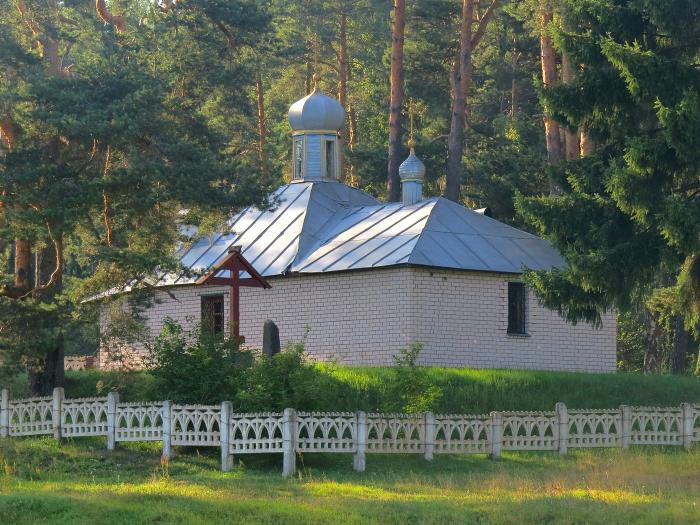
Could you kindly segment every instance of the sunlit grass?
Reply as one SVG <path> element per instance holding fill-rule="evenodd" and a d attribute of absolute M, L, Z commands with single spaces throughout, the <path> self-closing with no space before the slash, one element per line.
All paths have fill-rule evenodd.
<path fill-rule="evenodd" d="M 493 410 L 552 410 L 556 402 L 562 401 L 570 408 L 613 408 L 621 404 L 634 405 L 677 406 L 682 402 L 700 403 L 700 378 L 690 377 L 627 374 L 599 374 L 548 372 L 527 370 L 497 370 L 438 368 L 426 368 L 429 381 L 443 394 L 432 411 L 452 413 L 487 413 Z M 348 367 L 335 364 L 321 363 L 314 367 L 318 384 L 324 385 L 325 396 L 315 396 L 298 402 L 310 405 L 292 407 L 297 409 L 355 411 L 390 411 L 396 409 L 396 370 L 384 367 Z M 66 397 L 103 396 L 110 389 L 118 389 L 124 401 L 163 400 L 162 386 L 147 372 L 117 373 L 97 370 L 67 372 Z M 17 376 L 0 386 L 10 388 L 13 397 L 28 396 L 26 376 Z"/>
<path fill-rule="evenodd" d="M 350 455 L 306 455 L 299 459 L 299 473 L 293 480 L 280 477 L 280 456 L 239 456 L 233 473 L 219 472 L 218 450 L 183 449 L 171 463 L 160 464 L 158 444 L 130 444 L 108 454 L 101 439 L 79 439 L 58 444 L 49 438 L 0 440 L 0 523 L 87 523 L 91 524 L 184 523 L 323 523 L 346 524 L 386 523 L 393 524 L 493 523 L 502 524 L 539 523 L 700 523 L 700 512 L 697 507 L 700 491 L 700 449 L 687 453 L 677 448 L 648 447 L 629 450 L 577 450 L 564 457 L 551 453 L 507 453 L 497 462 L 482 456 L 439 456 L 431 463 L 418 456 L 368 455 L 366 473 L 352 472 Z"/>

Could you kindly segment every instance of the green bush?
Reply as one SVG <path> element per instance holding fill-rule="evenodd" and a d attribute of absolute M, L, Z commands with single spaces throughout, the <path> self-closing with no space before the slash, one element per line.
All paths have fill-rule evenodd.
<path fill-rule="evenodd" d="M 394 371 L 394 380 L 390 384 L 388 394 L 389 408 L 396 411 L 410 413 L 417 413 L 437 409 L 443 394 L 441 388 L 431 382 L 426 369 L 417 366 L 416 361 L 422 349 L 421 343 L 413 343 L 393 357 L 396 364 Z"/>
<path fill-rule="evenodd" d="M 251 368 L 246 371 L 234 402 L 235 410 L 248 411 L 280 410 L 291 407 L 301 410 L 327 410 L 336 403 L 335 410 L 341 410 L 345 404 L 344 400 L 351 398 L 351 387 L 324 373 L 320 367 L 305 358 L 303 343 L 294 343 L 286 346 L 283 351 L 269 358 L 264 355 L 255 360 Z"/>
<path fill-rule="evenodd" d="M 198 327 L 188 333 L 176 322 L 166 318 L 163 329 L 150 349 L 150 357 L 149 368 L 156 379 L 162 395 L 175 402 L 188 403 L 217 403 L 224 399 L 231 399 L 242 381 L 245 370 L 251 367 L 253 359 L 251 353 L 240 349 L 238 344 L 230 338 L 220 334 L 212 335 L 209 330 Z"/>

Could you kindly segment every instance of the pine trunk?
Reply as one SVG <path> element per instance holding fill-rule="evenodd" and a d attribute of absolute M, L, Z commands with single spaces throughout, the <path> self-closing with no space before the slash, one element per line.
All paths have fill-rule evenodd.
<path fill-rule="evenodd" d="M 549 25 L 552 21 L 553 16 L 551 11 L 544 11 L 541 15 L 541 36 L 540 40 L 541 48 L 541 60 L 542 80 L 545 87 L 550 87 L 557 81 L 557 71 L 556 56 L 551 39 L 547 32 Z M 545 114 L 544 120 L 548 163 L 555 164 L 562 160 L 561 136 L 559 126 L 551 117 Z"/>
<path fill-rule="evenodd" d="M 347 14 L 344 10 L 340 12 L 339 37 L 339 87 L 338 96 L 340 104 L 346 111 L 346 116 L 348 111 L 347 92 L 347 87 L 349 74 L 349 69 L 347 45 Z M 346 180 L 347 172 L 347 167 L 344 152 L 347 140 L 348 130 L 347 117 L 340 134 L 340 141 L 339 148 L 341 172 L 340 177 L 343 182 Z"/>
<path fill-rule="evenodd" d="M 676 315 L 673 320 L 673 348 L 670 363 L 670 370 L 672 374 L 682 374 L 686 371 L 688 350 L 690 340 L 688 332 L 685 328 L 683 316 L 680 315 Z"/>
<path fill-rule="evenodd" d="M 269 174 L 266 150 L 266 144 L 267 132 L 266 123 L 265 98 L 264 88 L 259 71 L 256 76 L 256 90 L 258 122 L 258 143 L 257 147 L 262 179 L 265 185 L 269 183 Z"/>
<path fill-rule="evenodd" d="M 446 183 L 444 193 L 444 197 L 455 202 L 459 202 L 462 170 L 462 159 L 464 148 L 466 105 L 467 92 L 471 84 L 472 66 L 472 28 L 474 12 L 474 5 L 473 0 L 464 0 L 460 28 L 460 48 L 459 55 L 452 70 L 452 107 L 450 129 L 448 140 L 448 155 Z"/>
<path fill-rule="evenodd" d="M 579 135 L 577 131 L 566 128 L 565 131 L 566 160 L 574 160 L 580 158 L 580 152 Z M 569 85 L 573 83 L 574 73 L 568 53 L 562 53 L 562 80 L 565 85 Z"/>
<path fill-rule="evenodd" d="M 391 61 L 390 90 L 389 144 L 388 155 L 387 199 L 390 203 L 400 201 L 401 195 L 399 168 L 401 161 L 402 111 L 404 99 L 403 73 L 404 41 L 406 7 L 405 0 L 395 0 L 393 8 Z"/>
<path fill-rule="evenodd" d="M 591 155 L 595 153 L 596 147 L 594 140 L 591 137 L 588 132 L 588 131 L 583 130 L 580 135 L 580 156 L 583 158 Z"/>
<path fill-rule="evenodd" d="M 29 291 L 32 285 L 31 280 L 31 246 L 29 240 L 17 239 L 15 241 L 15 250 L 14 281 L 14 287 L 23 294 Z"/>
<path fill-rule="evenodd" d="M 659 322 L 657 315 L 651 312 L 647 312 L 645 317 L 646 333 L 646 347 L 643 364 L 645 373 L 659 373 L 661 366 L 661 348 L 662 344 L 663 330 Z"/>
<path fill-rule="evenodd" d="M 63 336 L 59 334 L 52 348 L 48 349 L 41 360 L 34 369 L 29 371 L 29 383 L 33 395 L 43 396 L 50 395 L 54 387 L 63 386 L 64 382 L 64 343 Z M 56 267 L 56 254 L 53 243 L 47 238 L 46 246 L 37 252 L 36 263 L 36 287 L 49 282 Z M 46 292 L 43 297 L 49 299 L 62 291 L 62 283 L 60 278 L 55 286 Z"/>
<path fill-rule="evenodd" d="M 310 56 L 312 51 L 309 51 L 309 56 L 307 56 L 306 64 L 305 87 L 305 93 L 308 94 L 310 93 L 312 88 L 313 66 Z"/>

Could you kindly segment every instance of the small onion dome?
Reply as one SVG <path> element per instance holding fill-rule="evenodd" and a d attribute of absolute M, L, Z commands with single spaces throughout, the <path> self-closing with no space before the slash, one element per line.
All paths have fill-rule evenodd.
<path fill-rule="evenodd" d="M 415 142 L 411 139 L 409 142 L 410 154 L 406 160 L 399 166 L 399 176 L 402 181 L 419 180 L 424 180 L 426 169 L 423 163 L 415 154 Z"/>
<path fill-rule="evenodd" d="M 315 87 L 312 93 L 291 105 L 288 114 L 288 119 L 291 126 L 294 131 L 333 131 L 338 130 L 344 125 L 345 117 L 345 112 L 341 104 L 335 99 L 324 94 L 319 89 L 318 84 L 319 76 L 314 74 Z"/>

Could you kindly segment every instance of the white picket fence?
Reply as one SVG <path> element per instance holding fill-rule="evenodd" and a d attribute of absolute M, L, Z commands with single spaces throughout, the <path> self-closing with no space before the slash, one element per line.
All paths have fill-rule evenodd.
<path fill-rule="evenodd" d="M 230 401 L 211 406 L 174 404 L 170 401 L 139 403 L 121 403 L 116 392 L 102 398 L 64 399 L 63 389 L 56 388 L 52 397 L 11 400 L 7 390 L 2 390 L 0 409 L 0 437 L 51 435 L 55 437 L 106 436 L 108 449 L 113 450 L 118 442 L 137 441 L 163 441 L 163 458 L 173 458 L 173 446 L 220 447 L 223 471 L 232 469 L 233 454 L 283 453 L 283 475 L 295 473 L 297 453 L 353 453 L 354 469 L 364 471 L 367 453 L 423 454 L 428 461 L 436 454 L 488 454 L 498 458 L 502 451 L 547 450 L 565 454 L 568 448 L 617 447 L 627 448 L 631 445 L 672 445 L 690 448 L 693 442 L 700 442 L 700 406 L 687 403 L 670 408 L 622 406 L 618 409 L 567 409 L 563 403 L 557 403 L 552 412 L 493 412 L 487 415 L 421 414 L 400 414 L 299 412 L 287 408 L 281 413 L 234 413 Z"/>

